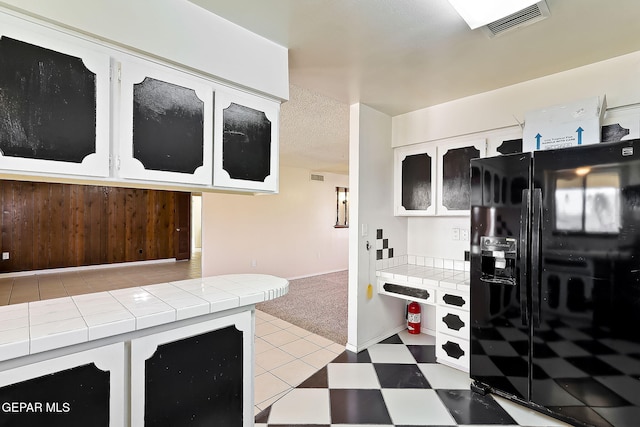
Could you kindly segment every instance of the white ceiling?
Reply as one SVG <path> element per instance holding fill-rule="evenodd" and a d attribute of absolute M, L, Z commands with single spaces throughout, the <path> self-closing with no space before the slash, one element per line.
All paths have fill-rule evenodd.
<path fill-rule="evenodd" d="M 189 0 L 213 13 L 250 30 L 289 49 L 290 100 L 281 107 L 281 164 L 302 166 L 317 171 L 344 172 L 348 170 L 348 105 L 360 102 L 392 116 L 506 86 L 640 50 L 640 0 L 546 0 L 552 16 L 544 20 L 490 39 L 479 29 L 471 31 L 446 0 Z"/>

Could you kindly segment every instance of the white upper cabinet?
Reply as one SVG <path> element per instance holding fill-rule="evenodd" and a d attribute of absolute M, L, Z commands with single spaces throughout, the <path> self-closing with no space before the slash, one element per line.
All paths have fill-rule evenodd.
<path fill-rule="evenodd" d="M 470 162 L 472 158 L 484 157 L 486 153 L 486 139 L 480 139 L 469 141 L 454 141 L 432 142 L 394 148 L 394 215 L 399 216 L 447 216 L 468 215 L 470 210 Z"/>
<path fill-rule="evenodd" d="M 81 175 L 93 177 L 107 177 L 109 173 L 109 89 L 110 60 L 108 55 L 92 49 L 90 43 L 33 23 L 26 23 L 10 15 L 0 14 L 0 169 L 18 173 Z"/>
<path fill-rule="evenodd" d="M 121 178 L 205 185 L 212 185 L 213 140 L 213 86 L 205 80 L 183 72 L 149 63 L 143 63 L 131 60 L 120 63 L 119 146 L 116 168 Z"/>
<path fill-rule="evenodd" d="M 394 215 L 399 216 L 430 216 L 436 214 L 436 199 L 435 195 L 436 175 L 436 148 L 434 144 L 425 143 L 412 146 L 401 147 L 394 150 Z"/>
<path fill-rule="evenodd" d="M 478 139 L 478 140 L 458 142 L 439 143 L 437 147 L 438 163 L 437 206 L 438 215 L 448 216 L 457 215 L 470 215 L 470 186 L 471 170 L 470 163 L 471 159 L 485 157 L 486 153 L 486 139 Z"/>
<path fill-rule="evenodd" d="M 215 95 L 214 148 L 213 187 L 239 189 L 253 191 L 278 192 L 278 161 L 279 155 L 278 130 L 280 103 L 230 89 L 219 89 Z"/>

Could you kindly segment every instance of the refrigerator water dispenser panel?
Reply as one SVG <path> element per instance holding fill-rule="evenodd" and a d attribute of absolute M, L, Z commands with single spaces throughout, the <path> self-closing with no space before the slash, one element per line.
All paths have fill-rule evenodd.
<path fill-rule="evenodd" d="M 517 239 L 508 237 L 481 236 L 481 281 L 491 283 L 516 286 L 516 270 L 517 251 Z"/>

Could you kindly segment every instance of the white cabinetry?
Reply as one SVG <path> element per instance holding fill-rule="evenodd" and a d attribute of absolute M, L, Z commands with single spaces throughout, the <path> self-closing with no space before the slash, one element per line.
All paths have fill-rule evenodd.
<path fill-rule="evenodd" d="M 11 366 L 13 361 L 6 361 L 0 364 L 0 400 L 3 404 L 2 425 L 20 425 L 61 427 L 65 426 L 98 426 L 119 427 L 128 426 L 128 415 L 125 411 L 125 397 L 127 393 L 125 378 L 125 358 L 124 343 L 116 343 L 40 361 L 29 362 L 23 365 L 4 369 L 4 365 Z"/>
<path fill-rule="evenodd" d="M 439 290 L 438 295 L 438 301 L 436 311 L 436 356 L 438 361 L 444 364 L 450 365 L 467 372 L 469 371 L 470 344 L 470 330 L 469 293 L 450 290 Z"/>
<path fill-rule="evenodd" d="M 470 202 L 470 162 L 472 158 L 484 157 L 486 153 L 486 139 L 481 139 L 469 141 L 453 141 L 424 143 L 394 148 L 394 215 L 399 216 L 435 216 L 469 215 Z"/>
<path fill-rule="evenodd" d="M 14 17 L 0 13 L 0 168 L 15 173 L 82 175 L 92 177 L 107 177 L 109 173 L 110 113 L 109 107 L 110 87 L 110 60 L 108 55 L 92 48 L 91 43 L 44 27 L 26 23 Z"/>
<path fill-rule="evenodd" d="M 213 87 L 205 80 L 170 68 L 132 59 L 119 63 L 120 85 L 119 123 L 120 131 L 117 168 L 119 176 L 126 179 L 148 180 L 201 185 L 212 185 L 213 137 Z"/>
<path fill-rule="evenodd" d="M 215 92 L 214 157 L 213 183 L 215 187 L 274 192 L 278 192 L 278 173 L 279 157 L 278 130 L 280 105 L 276 102 L 230 89 L 226 89 Z"/>
<path fill-rule="evenodd" d="M 216 420 L 219 425 L 248 425 L 248 421 L 253 419 L 253 389 L 252 385 L 253 371 L 253 323 L 251 311 L 239 313 L 137 338 L 131 341 L 131 426 L 154 425 L 186 425 L 195 418 Z"/>

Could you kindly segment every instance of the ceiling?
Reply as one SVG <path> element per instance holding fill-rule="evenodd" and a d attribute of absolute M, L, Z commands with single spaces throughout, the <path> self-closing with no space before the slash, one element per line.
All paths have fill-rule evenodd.
<path fill-rule="evenodd" d="M 490 38 L 479 29 L 472 31 L 446 0 L 189 0 L 224 18 L 289 49 L 290 100 L 282 105 L 280 145 L 281 164 L 302 167 L 317 171 L 344 173 L 348 172 L 348 117 L 350 104 L 363 103 L 392 116 L 507 86 L 640 50 L 640 0 L 546 0 L 551 16 L 545 20 Z"/>

